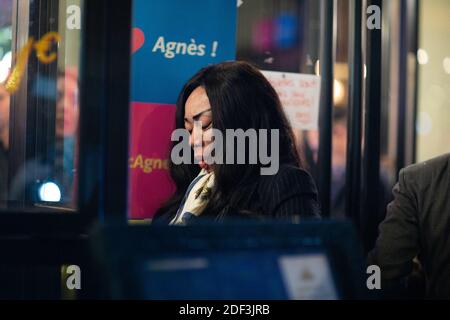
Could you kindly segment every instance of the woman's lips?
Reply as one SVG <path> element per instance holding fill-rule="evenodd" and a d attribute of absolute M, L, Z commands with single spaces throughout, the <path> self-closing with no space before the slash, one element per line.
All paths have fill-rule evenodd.
<path fill-rule="evenodd" d="M 208 166 L 205 161 L 200 161 L 199 165 L 201 169 L 207 169 L 208 167 Z"/>

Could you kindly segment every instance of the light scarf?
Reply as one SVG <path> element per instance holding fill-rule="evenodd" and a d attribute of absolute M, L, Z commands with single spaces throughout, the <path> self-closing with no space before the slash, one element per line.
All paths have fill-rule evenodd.
<path fill-rule="evenodd" d="M 209 173 L 205 170 L 202 170 L 196 178 L 191 184 L 187 190 L 186 194 L 175 217 L 171 222 L 170 225 L 184 226 L 193 215 L 197 217 L 201 215 L 205 209 L 210 199 L 211 194 L 215 179 L 213 172 Z"/>

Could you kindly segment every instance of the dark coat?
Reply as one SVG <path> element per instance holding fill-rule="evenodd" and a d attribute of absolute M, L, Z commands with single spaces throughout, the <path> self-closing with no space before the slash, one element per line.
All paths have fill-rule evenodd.
<path fill-rule="evenodd" d="M 274 219 L 289 222 L 296 222 L 300 219 L 315 219 L 320 218 L 320 208 L 316 186 L 310 174 L 296 166 L 286 165 L 281 165 L 277 174 L 270 176 L 260 176 L 246 197 L 246 201 L 245 207 L 231 209 L 224 215 L 217 218 L 215 222 L 229 222 L 227 221 L 254 219 L 259 220 Z M 153 221 L 156 223 L 167 224 L 173 219 L 173 215 L 163 214 Z M 198 217 L 192 217 L 189 224 L 202 223 L 204 220 L 212 218 L 207 214 L 203 214 Z"/>
<path fill-rule="evenodd" d="M 428 298 L 439 298 L 450 299 L 450 153 L 434 159 L 408 167 L 400 172 L 400 179 L 393 192 L 396 199 L 388 206 L 386 219 L 380 226 L 380 233 L 375 249 L 369 257 L 369 262 L 380 266 L 383 280 L 389 281 L 405 278 L 413 271 L 413 261 L 417 256 L 422 266 L 425 274 Z"/>

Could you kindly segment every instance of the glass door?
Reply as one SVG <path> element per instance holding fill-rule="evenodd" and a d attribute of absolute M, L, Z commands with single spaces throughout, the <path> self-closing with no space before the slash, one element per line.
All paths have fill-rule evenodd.
<path fill-rule="evenodd" d="M 69 229 L 84 225 L 98 217 L 108 217 L 108 213 L 120 211 L 118 204 L 116 196 L 106 196 L 114 187 L 105 187 L 106 181 L 123 178 L 120 201 L 126 204 L 126 168 L 127 132 L 129 82 L 128 78 L 130 47 L 130 20 L 126 16 L 116 17 L 119 11 L 127 12 L 128 3 L 107 7 L 104 2 L 76 0 L 5 0 L 1 2 L 0 41 L 1 80 L 0 87 L 1 114 L 0 173 L 0 219 L 12 222 L 22 214 L 29 217 L 20 220 L 19 227 L 29 224 L 31 228 L 48 229 L 48 219 L 66 224 Z M 114 33 L 123 35 L 119 44 L 114 37 Z M 113 131 L 112 127 L 119 129 L 123 122 L 126 127 L 123 131 Z M 121 112 L 120 117 L 115 118 L 115 112 Z M 111 92 L 114 85 L 120 88 Z M 121 174 L 120 163 L 124 169 Z"/>

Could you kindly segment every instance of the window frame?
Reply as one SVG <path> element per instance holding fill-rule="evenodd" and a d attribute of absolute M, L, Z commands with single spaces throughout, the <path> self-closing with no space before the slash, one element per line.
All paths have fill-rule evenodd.
<path fill-rule="evenodd" d="M 48 236 L 87 233 L 94 222 L 104 222 L 108 220 L 127 222 L 128 183 L 128 159 L 130 68 L 131 55 L 130 51 L 132 7 L 131 1 L 85 0 L 83 6 L 80 72 L 79 166 L 78 171 L 78 196 L 76 213 L 55 208 L 44 208 L 37 213 L 25 207 L 17 211 L 7 210 L 0 212 L 0 232 L 1 236 L 16 235 L 44 235 Z M 26 20 L 18 18 L 18 13 L 27 15 L 30 1 L 15 0 L 14 4 L 15 20 L 19 22 L 12 31 L 21 38 L 13 37 L 13 45 L 16 50 L 27 41 L 28 34 L 23 35 Z M 21 105 L 22 118 L 12 117 L 12 134 L 20 127 L 27 105 L 26 97 L 27 83 L 26 71 L 20 92 L 13 98 L 12 106 Z M 9 160 L 19 159 L 25 156 L 24 137 L 18 136 L 14 143 L 22 142 L 18 153 Z"/>

